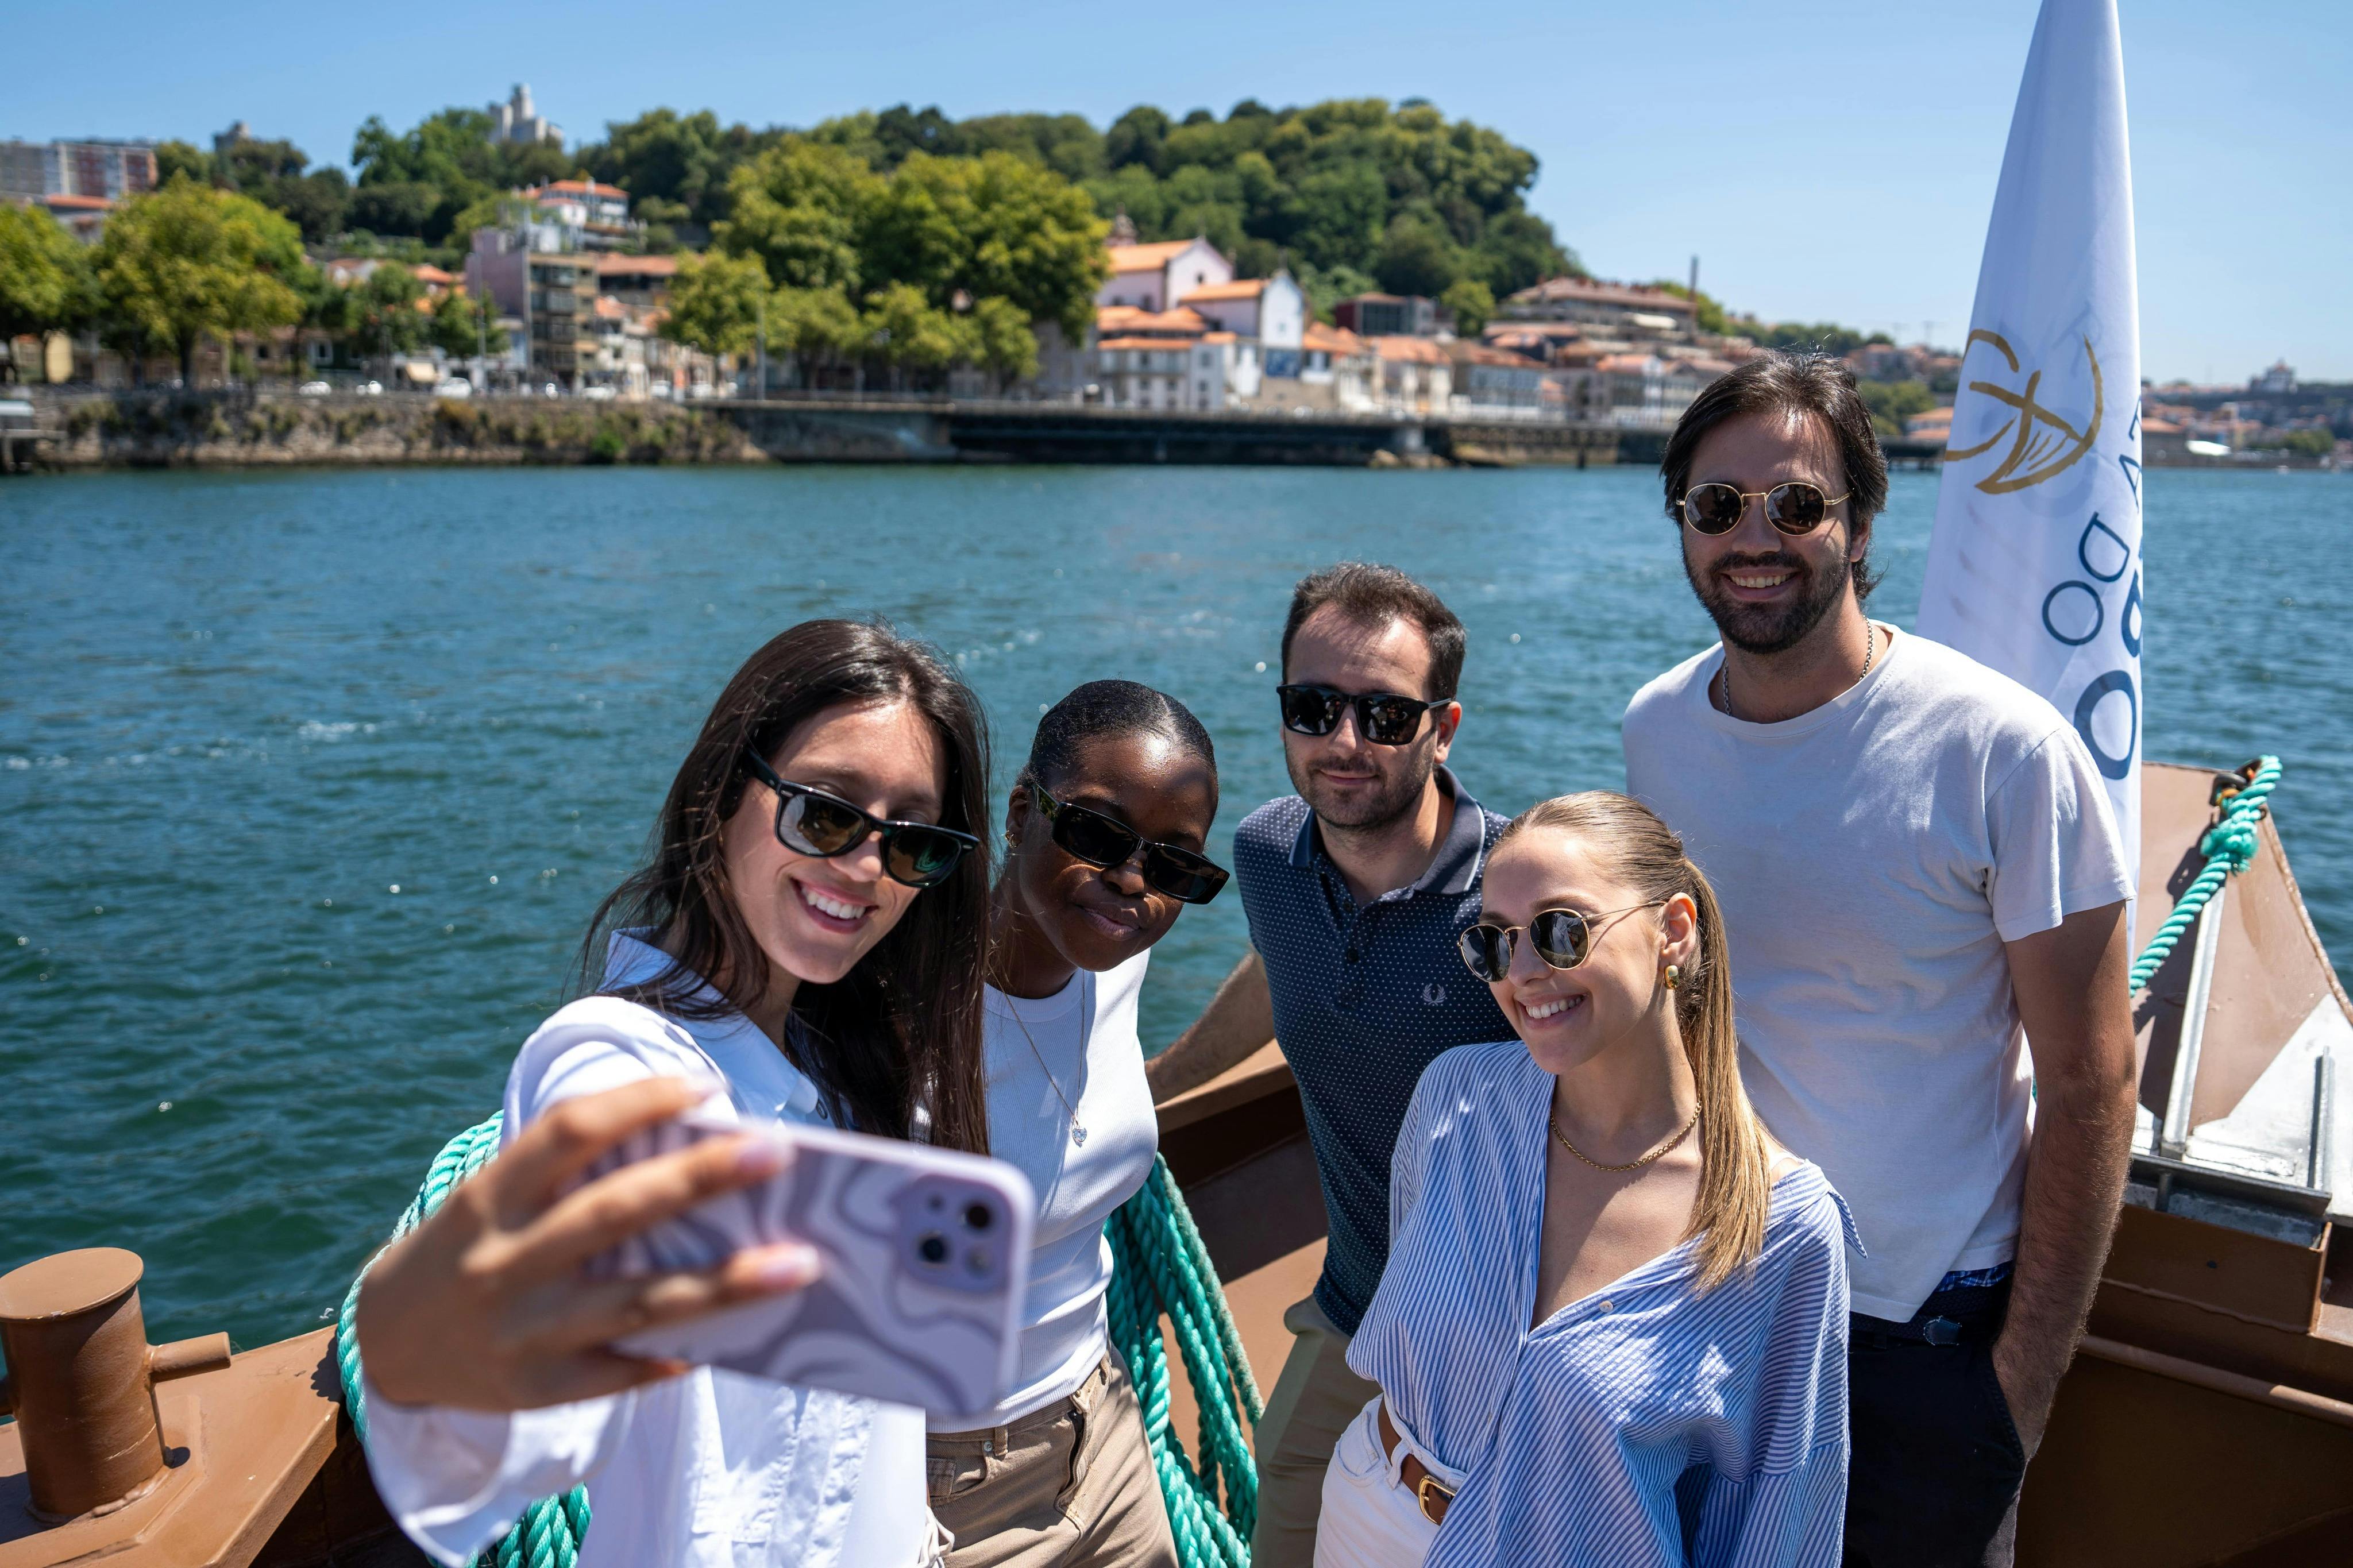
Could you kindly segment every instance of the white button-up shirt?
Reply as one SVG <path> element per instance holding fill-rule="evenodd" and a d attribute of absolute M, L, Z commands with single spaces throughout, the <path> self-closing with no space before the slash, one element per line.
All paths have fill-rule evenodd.
<path fill-rule="evenodd" d="M 437 1407 L 401 1407 L 367 1387 L 370 1466 L 381 1495 L 406 1534 L 437 1560 L 459 1568 L 504 1532 L 529 1502 L 587 1483 L 593 1517 L 579 1568 L 897 1568 L 926 1560 L 932 1535 L 923 1487 L 924 1419 L 921 1410 L 698 1367 L 684 1375 L 613 1396 L 504 1415 Z M 506 1087 L 503 1142 L 560 1101 L 652 1077 L 677 1076 L 716 1083 L 707 1111 L 816 1124 L 828 1121 L 818 1088 L 740 1013 L 688 1022 L 606 995 L 568 1004 L 525 1042 Z M 652 978 L 668 960 L 627 932 L 613 937 L 605 984 L 609 987 Z"/>

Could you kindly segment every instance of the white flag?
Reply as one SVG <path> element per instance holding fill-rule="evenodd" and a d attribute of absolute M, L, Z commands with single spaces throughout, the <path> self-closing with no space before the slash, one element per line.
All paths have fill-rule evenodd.
<path fill-rule="evenodd" d="M 2134 232 L 2122 60 L 2115 0 L 2044 0 L 2018 97 L 1981 265 L 1922 595 L 1917 629 L 2044 694 L 2074 726 L 2105 776 L 2130 866 L 2138 861 L 2142 618 L 2140 387 Z"/>

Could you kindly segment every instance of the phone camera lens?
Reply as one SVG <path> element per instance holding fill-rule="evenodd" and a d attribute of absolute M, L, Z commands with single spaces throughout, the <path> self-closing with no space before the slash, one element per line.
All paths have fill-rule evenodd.
<path fill-rule="evenodd" d="M 935 1265 L 945 1262 L 949 1255 L 949 1248 L 944 1237 L 936 1233 L 927 1233 L 920 1238 L 917 1245 L 917 1252 L 923 1261 Z"/>
<path fill-rule="evenodd" d="M 985 1278 L 991 1273 L 993 1267 L 993 1255 L 987 1247 L 976 1246 L 965 1250 L 965 1265 L 967 1272 L 976 1278 Z"/>
<path fill-rule="evenodd" d="M 965 1214 L 965 1223 L 969 1228 L 976 1232 L 985 1232 L 990 1228 L 995 1217 L 992 1210 L 985 1204 L 976 1202 L 967 1205 Z"/>

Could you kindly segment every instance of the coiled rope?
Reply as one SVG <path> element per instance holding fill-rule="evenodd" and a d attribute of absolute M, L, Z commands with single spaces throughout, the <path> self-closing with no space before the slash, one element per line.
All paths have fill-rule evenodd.
<path fill-rule="evenodd" d="M 2128 987 L 2137 993 L 2147 984 L 2229 875 L 2245 870 L 2260 848 L 2258 826 L 2267 808 L 2267 798 L 2282 777 L 2280 758 L 2264 754 L 2240 769 L 2241 786 L 2218 798 L 2223 814 L 2201 838 L 2199 850 L 2208 858 L 2205 865 L 2176 901 L 2170 912 L 2131 967 Z"/>
<path fill-rule="evenodd" d="M 1248 1568 L 1257 1500 L 1257 1474 L 1242 1422 L 1254 1428 L 1262 1415 L 1262 1402 L 1211 1261 L 1165 1161 L 1157 1158 L 1144 1186 L 1106 1222 L 1115 1264 L 1106 1302 L 1112 1340 L 1127 1363 L 1142 1407 L 1148 1444 L 1184 1568 Z M 1198 1469 L 1171 1424 L 1169 1371 L 1159 1321 L 1168 1317 L 1199 1412 Z"/>
<path fill-rule="evenodd" d="M 508 1533 L 480 1555 L 476 1568 L 573 1568 L 591 1518 L 586 1488 L 575 1488 L 565 1494 L 532 1502 Z M 435 1156 L 422 1186 L 399 1219 L 390 1239 L 397 1239 L 436 1212 L 455 1187 L 488 1163 L 499 1148 L 502 1111 L 457 1135 Z M 334 1342 L 345 1405 L 357 1434 L 365 1443 L 366 1426 L 361 1352 L 355 1332 L 355 1313 L 366 1266 L 363 1267 L 347 1293 L 338 1317 Z"/>
<path fill-rule="evenodd" d="M 1137 1390 L 1153 1460 L 1184 1568 L 1248 1568 L 1250 1538 L 1254 1523 L 1258 1479 L 1241 1420 L 1256 1427 L 1263 1404 L 1209 1257 L 1165 1162 L 1156 1158 L 1147 1182 L 1105 1225 L 1115 1259 L 1107 1306 L 1112 1341 L 1122 1351 Z M 478 1559 L 477 1568 L 573 1568 L 592 1517 L 585 1487 L 532 1503 L 511 1531 Z M 502 1116 L 498 1113 L 451 1139 L 433 1160 L 423 1184 L 393 1229 L 396 1240 L 436 1212 L 455 1187 L 487 1164 L 498 1150 Z M 1168 1364 L 1158 1322 L 1165 1313 L 1171 1321 L 1200 1414 L 1201 1464 L 1197 1470 L 1170 1422 Z M 363 1365 L 354 1323 L 364 1265 L 347 1293 L 338 1316 L 335 1348 L 346 1408 L 364 1444 L 366 1437 Z"/>

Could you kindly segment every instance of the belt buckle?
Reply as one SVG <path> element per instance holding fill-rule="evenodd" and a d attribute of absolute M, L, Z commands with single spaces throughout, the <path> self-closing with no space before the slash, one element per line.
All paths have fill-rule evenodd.
<path fill-rule="evenodd" d="M 1947 1347 L 1957 1345 L 1960 1342 L 1961 1323 L 1955 1319 L 1941 1316 L 1926 1320 L 1921 1326 L 1921 1334 L 1924 1342 L 1933 1346 Z"/>
<path fill-rule="evenodd" d="M 1443 1517 L 1455 1494 L 1454 1489 L 1439 1481 L 1434 1475 L 1425 1473 L 1416 1485 L 1415 1489 L 1419 1507 L 1425 1518 L 1434 1524 L 1442 1524 Z"/>

